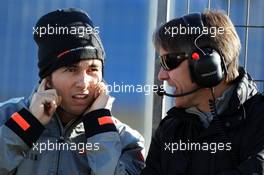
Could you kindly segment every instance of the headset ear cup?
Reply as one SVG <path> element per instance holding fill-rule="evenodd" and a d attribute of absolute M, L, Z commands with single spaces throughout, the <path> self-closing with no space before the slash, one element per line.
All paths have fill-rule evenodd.
<path fill-rule="evenodd" d="M 224 76 L 223 73 L 221 56 L 218 52 L 212 49 L 204 48 L 206 49 L 203 49 L 204 54 L 200 51 L 193 52 L 199 54 L 199 59 L 195 60 L 196 59 L 191 59 L 190 64 L 190 68 L 193 73 L 192 72 L 195 81 L 199 86 L 208 88 L 213 87 L 219 84 L 222 80 Z"/>

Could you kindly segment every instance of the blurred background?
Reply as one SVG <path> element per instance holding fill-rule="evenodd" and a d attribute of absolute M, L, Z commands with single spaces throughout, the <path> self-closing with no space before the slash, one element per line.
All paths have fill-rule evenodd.
<path fill-rule="evenodd" d="M 4 101 L 12 97 L 28 96 L 34 87 L 38 82 L 37 55 L 37 48 L 33 40 L 33 28 L 38 19 L 43 15 L 51 11 L 61 8 L 68 8 L 72 7 L 82 9 L 88 13 L 93 20 L 95 26 L 99 26 L 100 35 L 106 52 L 105 80 L 111 85 L 115 82 L 116 84 L 141 85 L 152 85 L 158 81 L 155 78 L 158 68 L 157 63 L 155 68 L 155 53 L 151 42 L 152 34 L 157 26 L 159 26 L 167 20 L 178 17 L 190 12 L 201 12 L 207 9 L 220 9 L 226 12 L 231 18 L 235 25 L 241 40 L 242 46 L 240 58 L 240 63 L 252 76 L 256 81 L 260 90 L 263 91 L 264 85 L 262 81 L 264 78 L 264 60 L 261 55 L 264 45 L 264 0 L 125 0 L 24 0 L 13 0 L 5 1 L 1 0 L 0 13 L 0 46 L 1 50 L 0 71 L 0 102 Z M 150 142 L 152 129 L 152 125 L 156 126 L 158 122 L 153 122 L 160 114 L 161 108 L 160 103 L 155 103 L 158 99 L 151 94 L 125 92 L 127 93 L 111 93 L 116 98 L 112 114 L 135 129 L 145 136 L 147 149 Z"/>

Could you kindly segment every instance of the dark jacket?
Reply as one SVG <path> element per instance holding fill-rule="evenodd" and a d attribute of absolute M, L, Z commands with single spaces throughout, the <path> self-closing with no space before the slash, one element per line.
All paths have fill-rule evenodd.
<path fill-rule="evenodd" d="M 162 120 L 152 140 L 146 163 L 146 168 L 142 171 L 142 175 L 241 175 L 257 175 L 264 174 L 264 97 L 257 92 L 255 85 L 250 76 L 240 69 L 240 76 L 234 81 L 236 88 L 229 101 L 229 106 L 224 112 L 213 119 L 210 123 L 209 127 L 205 128 L 197 115 L 188 113 L 183 109 L 174 107 L 167 112 L 167 116 Z"/>

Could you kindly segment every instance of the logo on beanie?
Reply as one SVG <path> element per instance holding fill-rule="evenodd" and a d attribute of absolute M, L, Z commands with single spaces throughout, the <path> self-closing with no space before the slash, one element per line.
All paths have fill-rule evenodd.
<path fill-rule="evenodd" d="M 92 46 L 86 46 L 84 47 L 79 47 L 64 51 L 56 56 L 58 57 L 56 58 L 60 58 L 69 53 L 72 52 L 79 50 L 87 49 L 88 50 L 96 50 L 96 48 Z"/>

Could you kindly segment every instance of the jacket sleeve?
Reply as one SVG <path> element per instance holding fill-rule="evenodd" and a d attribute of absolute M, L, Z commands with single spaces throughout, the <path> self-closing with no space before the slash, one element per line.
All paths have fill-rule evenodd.
<path fill-rule="evenodd" d="M 241 151 L 241 155 L 243 158 L 243 160 L 235 169 L 219 173 L 216 175 L 263 175 L 264 173 L 264 131 L 263 127 L 264 123 L 262 123 L 262 128 L 257 128 L 260 130 L 256 131 L 255 135 L 250 136 L 252 138 L 247 140 L 248 144 L 244 147 L 242 147 Z"/>
<path fill-rule="evenodd" d="M 230 171 L 222 172 L 216 175 L 260 175 L 264 174 L 264 119 L 264 105 L 263 100 L 262 102 L 254 105 L 253 106 L 250 111 L 249 109 L 246 114 L 247 116 L 245 122 L 244 120 L 245 124 L 243 127 L 243 133 L 241 133 L 242 141 L 239 146 L 240 146 L 240 158 L 242 161 L 237 167 L 236 169 Z"/>
<path fill-rule="evenodd" d="M 152 139 L 149 150 L 148 155 L 146 161 L 146 166 L 143 170 L 141 174 L 142 175 L 162 175 L 161 168 L 161 148 L 160 143 L 161 143 L 159 139 L 160 139 L 159 135 L 160 131 L 160 126 L 159 126 L 155 133 L 154 137 Z"/>
<path fill-rule="evenodd" d="M 0 107 L 0 117 L 1 119 L 0 128 L 0 174 L 4 175 L 13 172 L 19 164 L 24 158 L 25 153 L 31 148 L 33 143 L 38 139 L 44 129 L 44 128 L 36 118 L 25 108 L 17 104 L 6 104 L 1 106 Z"/>
<path fill-rule="evenodd" d="M 111 115 L 110 111 L 106 109 L 100 109 L 91 112 L 85 115 L 83 121 L 88 144 L 90 143 L 98 145 L 98 149 L 94 149 L 86 152 L 87 154 L 88 162 L 91 169 L 91 174 L 94 175 L 106 175 L 104 174 L 113 175 L 139 175 L 144 165 L 143 150 L 144 152 L 144 139 L 138 132 L 123 124 L 113 117 Z"/>

